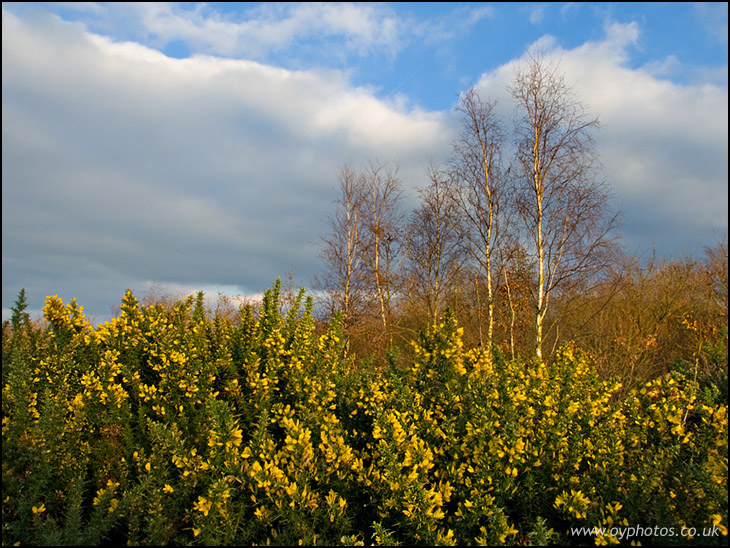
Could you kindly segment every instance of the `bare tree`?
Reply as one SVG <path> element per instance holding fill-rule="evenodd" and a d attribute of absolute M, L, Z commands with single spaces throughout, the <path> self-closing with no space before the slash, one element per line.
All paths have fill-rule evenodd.
<path fill-rule="evenodd" d="M 361 228 L 365 196 L 364 180 L 359 176 L 352 166 L 344 165 L 340 168 L 338 180 L 340 195 L 336 201 L 337 207 L 332 217 L 328 219 L 329 233 L 321 238 L 324 245 L 322 256 L 328 267 L 317 279 L 317 285 L 328 293 L 328 307 L 331 313 L 341 311 L 343 316 L 343 327 L 346 333 L 355 320 L 362 306 L 363 286 Z"/>
<path fill-rule="evenodd" d="M 392 337 L 390 321 L 392 314 L 392 301 L 397 290 L 400 277 L 399 270 L 401 256 L 401 236 L 403 216 L 399 204 L 401 197 L 401 183 L 397 176 L 397 170 L 391 170 L 379 164 L 371 163 L 359 177 L 359 185 L 363 189 L 363 204 L 360 240 L 363 246 L 363 261 L 369 284 L 376 297 L 379 308 L 379 313 L 384 332 L 392 344 Z"/>
<path fill-rule="evenodd" d="M 392 344 L 391 320 L 393 300 L 398 291 L 401 275 L 399 271 L 402 254 L 402 215 L 399 202 L 401 196 L 400 183 L 395 171 L 376 163 L 370 163 L 366 169 L 358 170 L 347 164 L 341 167 L 339 173 L 339 185 L 340 195 L 335 213 L 329 220 L 329 232 L 322 239 L 324 245 L 322 255 L 328 268 L 316 278 L 317 287 L 326 291 L 328 308 L 331 313 L 341 311 L 346 335 L 354 334 L 356 325 L 366 326 L 368 317 L 375 319 L 381 324 L 382 330 Z"/>
<path fill-rule="evenodd" d="M 456 204 L 450 193 L 448 175 L 431 165 L 428 170 L 430 185 L 420 192 L 421 204 L 411 215 L 408 228 L 409 244 L 407 252 L 408 262 L 407 270 L 410 290 L 412 297 L 423 305 L 430 323 L 435 324 L 443 309 L 443 305 L 447 296 L 454 284 L 461 267 L 462 251 L 459 240 L 460 226 Z"/>
<path fill-rule="evenodd" d="M 608 234 L 617 218 L 607 214 L 608 194 L 597 178 L 598 164 L 592 133 L 598 126 L 598 119 L 587 116 L 585 108 L 567 84 L 556 63 L 534 55 L 516 74 L 510 91 L 517 105 L 516 133 L 517 193 L 517 208 L 534 250 L 537 267 L 535 330 L 536 355 L 542 358 L 543 326 L 551 296 L 556 289 L 569 284 L 572 279 L 589 277 L 600 265 L 602 258 L 600 251 L 609 243 Z"/>
<path fill-rule="evenodd" d="M 518 321 L 522 325 L 529 314 L 529 297 L 526 290 L 531 285 L 532 269 L 524 247 L 515 233 L 503 234 L 498 250 L 498 263 L 500 267 L 501 279 L 498 288 L 501 293 L 500 304 L 502 308 L 502 314 L 510 355 L 513 360 L 516 358 Z M 519 331 L 524 331 L 524 327 Z"/>
<path fill-rule="evenodd" d="M 479 266 L 486 280 L 488 320 L 486 346 L 492 346 L 495 318 L 494 294 L 495 280 L 493 258 L 500 236 L 499 227 L 500 211 L 505 193 L 504 179 L 501 172 L 501 151 L 503 132 L 495 111 L 496 102 L 482 101 L 477 91 L 472 88 L 461 97 L 458 110 L 462 115 L 462 131 L 454 146 L 452 161 L 453 179 L 456 188 L 453 194 L 456 206 L 464 220 L 460 234 L 462 243 Z"/>

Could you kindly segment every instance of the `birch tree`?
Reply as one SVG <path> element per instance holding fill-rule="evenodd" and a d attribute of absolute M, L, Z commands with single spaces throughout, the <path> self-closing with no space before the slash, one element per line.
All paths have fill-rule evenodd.
<path fill-rule="evenodd" d="M 348 329 L 356 320 L 362 308 L 364 279 L 363 274 L 363 252 L 361 238 L 363 209 L 365 201 L 365 190 L 364 181 L 351 165 L 343 165 L 339 171 L 338 179 L 339 193 L 334 214 L 328 219 L 329 231 L 322 239 L 323 245 L 322 257 L 328 267 L 317 279 L 318 286 L 326 291 L 328 296 L 328 306 L 330 313 L 341 311 L 343 318 L 343 328 L 347 334 Z"/>
<path fill-rule="evenodd" d="M 501 154 L 503 131 L 497 115 L 495 101 L 483 101 L 476 90 L 472 88 L 461 97 L 458 109 L 462 116 L 462 131 L 454 145 L 452 161 L 453 179 L 455 186 L 453 194 L 456 206 L 464 220 L 460 233 L 462 244 L 479 267 L 486 281 L 488 317 L 486 347 L 492 348 L 495 319 L 495 277 L 493 259 L 500 237 L 500 218 L 505 189 L 501 166 Z"/>
<path fill-rule="evenodd" d="M 463 255 L 459 240 L 460 228 L 460 217 L 451 193 L 448 174 L 432 166 L 428 170 L 430 185 L 420 192 L 421 202 L 419 207 L 412 213 L 408 227 L 409 243 L 407 252 L 409 289 L 413 300 L 420 303 L 425 310 L 429 322 L 434 326 L 442 312 L 447 295 L 456 282 L 456 278 L 462 267 L 461 262 Z"/>
<path fill-rule="evenodd" d="M 376 299 L 383 331 L 392 344 L 391 320 L 393 299 L 398 290 L 401 277 L 399 270 L 402 257 L 402 227 L 403 215 L 400 208 L 401 192 L 401 183 L 397 175 L 397 171 L 391 170 L 379 164 L 371 163 L 366 170 L 361 173 L 359 186 L 363 189 L 363 203 L 361 233 L 364 266 L 369 286 Z"/>
<path fill-rule="evenodd" d="M 598 118 L 589 116 L 560 71 L 558 64 L 533 55 L 516 74 L 509 90 L 516 103 L 516 150 L 517 184 L 516 205 L 535 255 L 536 268 L 535 353 L 541 359 L 545 320 L 551 297 L 557 288 L 567 285 L 574 280 L 589 277 L 602 263 L 602 251 L 610 242 L 608 235 L 617 218 L 608 214 L 608 194 L 598 178 L 598 164 L 593 134 L 599 126 Z"/>

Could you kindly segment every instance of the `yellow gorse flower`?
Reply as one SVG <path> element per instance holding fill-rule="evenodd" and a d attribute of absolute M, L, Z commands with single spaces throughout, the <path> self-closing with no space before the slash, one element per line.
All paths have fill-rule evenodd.
<path fill-rule="evenodd" d="M 207 516 L 210 510 L 213 502 L 209 500 L 204 497 L 200 496 L 197 502 L 194 503 L 193 509 L 201 513 L 205 516 Z"/>

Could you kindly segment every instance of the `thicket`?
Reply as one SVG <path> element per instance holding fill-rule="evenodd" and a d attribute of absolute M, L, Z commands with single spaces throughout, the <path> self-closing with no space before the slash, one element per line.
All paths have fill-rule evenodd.
<path fill-rule="evenodd" d="M 728 348 L 727 313 L 727 244 L 721 243 L 708 249 L 703 259 L 684 258 L 673 260 L 650 259 L 645 261 L 617 254 L 611 267 L 589 287 L 579 286 L 555 295 L 547 320 L 545 360 L 550 362 L 563 344 L 576 344 L 603 378 L 617 377 L 622 383 L 624 391 L 678 369 L 704 385 L 717 387 L 719 401 L 727 403 L 727 352 Z M 511 294 L 509 299 L 504 281 L 498 283 L 494 298 L 495 318 L 493 342 L 507 359 L 529 359 L 534 353 L 533 299 L 530 293 L 531 274 L 526 268 L 511 280 Z M 464 331 L 464 344 L 470 347 L 485 346 L 479 339 L 485 323 L 485 290 L 480 277 L 464 275 L 455 279 L 440 307 L 449 307 Z M 420 329 L 428 323 L 428 313 L 416 296 L 406 289 L 392 309 L 390 327 L 401 361 L 412 359 L 410 340 L 417 338 Z M 385 361 L 388 347 L 375 307 L 363 306 L 361 313 L 351 325 L 343 327 L 350 341 L 350 351 L 361 357 L 375 356 Z M 724 257 L 723 262 L 713 261 L 712 257 Z"/>
<path fill-rule="evenodd" d="M 312 300 L 301 291 L 283 305 L 279 283 L 265 294 L 261 307 L 246 305 L 234 315 L 206 311 L 202 293 L 170 304 L 140 304 L 130 290 L 124 294 L 118 318 L 92 328 L 76 301 L 65 304 L 57 297 L 47 297 L 43 325 L 29 321 L 22 292 L 9 322 L 3 322 L 2 544 L 94 545 L 99 544 L 454 545 L 541 544 L 726 544 L 728 516 L 726 390 L 708 378 L 700 379 L 691 363 L 622 389 L 620 381 L 600 373 L 574 345 L 560 345 L 550 360 L 505 359 L 499 350 L 465 344 L 457 309 L 413 338 L 408 352 L 390 353 L 385 361 L 356 359 L 344 333 L 340 314 L 325 323 L 315 320 Z M 605 527 L 602 532 L 572 531 L 573 527 Z"/>

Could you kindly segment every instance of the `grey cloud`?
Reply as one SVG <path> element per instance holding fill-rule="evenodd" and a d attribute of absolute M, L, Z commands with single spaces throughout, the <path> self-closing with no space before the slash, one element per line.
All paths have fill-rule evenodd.
<path fill-rule="evenodd" d="M 91 314 L 104 315 L 126 287 L 145 288 L 150 283 L 238 287 L 241 292 L 259 292 L 290 269 L 307 284 L 318 269 L 318 236 L 332 207 L 338 167 L 343 161 L 402 160 L 411 186 L 419 184 L 426 158 L 439 156 L 451 139 L 442 115 L 402 111 L 374 99 L 368 90 L 352 88 L 342 73 L 290 72 L 250 62 L 201 57 L 176 60 L 132 43 L 116 44 L 53 18 L 20 19 L 3 12 L 3 309 L 8 309 L 22 286 L 28 291 L 32 307 L 39 308 L 45 295 L 77 296 Z"/>

